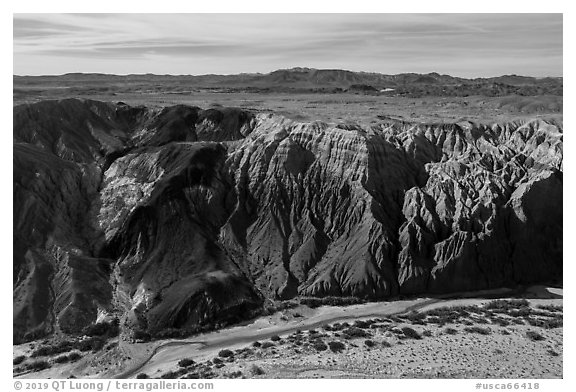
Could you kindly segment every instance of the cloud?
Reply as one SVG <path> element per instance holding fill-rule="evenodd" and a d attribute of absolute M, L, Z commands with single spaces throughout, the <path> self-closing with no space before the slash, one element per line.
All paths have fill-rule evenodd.
<path fill-rule="evenodd" d="M 14 65 L 16 74 L 37 74 L 73 72 L 98 72 L 127 73 L 146 72 L 183 74 L 265 72 L 290 66 L 294 62 L 301 66 L 319 66 L 390 73 L 411 72 L 458 72 L 458 76 L 487 76 L 485 72 L 518 73 L 520 69 L 538 76 L 562 74 L 562 14 L 15 14 L 14 19 Z"/>

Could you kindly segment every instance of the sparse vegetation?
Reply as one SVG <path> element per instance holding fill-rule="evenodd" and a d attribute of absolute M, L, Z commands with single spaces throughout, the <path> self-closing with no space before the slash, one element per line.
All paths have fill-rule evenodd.
<path fill-rule="evenodd" d="M 529 331 L 526 332 L 526 335 L 530 340 L 535 341 L 540 341 L 545 340 L 544 336 L 543 336 L 537 332 L 529 330 Z"/>
<path fill-rule="evenodd" d="M 227 349 L 223 349 L 218 352 L 218 356 L 222 358 L 228 358 L 233 356 L 234 354 L 231 350 Z"/>
<path fill-rule="evenodd" d="M 402 327 L 401 329 L 404 334 L 407 338 L 414 339 L 422 339 L 422 337 L 417 331 L 412 328 L 408 327 Z"/>
<path fill-rule="evenodd" d="M 182 359 L 178 362 L 178 366 L 182 367 L 184 368 L 192 365 L 195 364 L 195 361 L 189 358 L 186 358 Z"/>
<path fill-rule="evenodd" d="M 120 330 L 119 327 L 119 320 L 115 318 L 115 319 L 111 320 L 107 322 L 103 322 L 92 324 L 88 326 L 83 329 L 82 334 L 89 336 L 100 336 L 113 337 L 118 336 Z"/>
<path fill-rule="evenodd" d="M 537 308 L 551 312 L 562 312 L 563 310 L 563 306 L 559 305 L 537 305 Z"/>
<path fill-rule="evenodd" d="M 328 343 L 328 345 L 331 351 L 336 353 L 340 352 L 345 349 L 345 344 L 341 342 L 337 341 L 332 341 Z"/>
<path fill-rule="evenodd" d="M 444 329 L 444 333 L 451 335 L 454 335 L 458 333 L 458 330 L 455 329 L 450 327 L 448 327 Z"/>
<path fill-rule="evenodd" d="M 13 360 L 13 365 L 18 365 L 25 361 L 27 357 L 24 355 L 19 355 L 21 356 L 16 356 Z"/>
<path fill-rule="evenodd" d="M 312 344 L 314 349 L 318 351 L 324 351 L 328 349 L 328 347 L 323 341 L 319 340 L 312 342 Z"/>
<path fill-rule="evenodd" d="M 357 327 L 350 327 L 342 331 L 343 334 L 351 338 L 362 338 L 369 337 L 370 335 L 371 334 L 364 330 Z"/>
<path fill-rule="evenodd" d="M 363 303 L 367 301 L 361 298 L 353 297 L 335 297 L 329 296 L 327 297 L 318 298 L 316 297 L 304 297 L 300 299 L 300 304 L 305 305 L 311 308 L 316 308 L 322 306 L 346 306 Z"/>
<path fill-rule="evenodd" d="M 491 334 L 491 329 L 488 327 L 470 326 L 471 327 L 466 327 L 465 326 L 464 331 L 471 333 L 475 333 L 483 335 L 487 335 Z"/>
<path fill-rule="evenodd" d="M 256 365 L 253 364 L 250 368 L 250 373 L 255 376 L 261 375 L 265 374 L 264 370 L 260 367 Z"/>
<path fill-rule="evenodd" d="M 364 342 L 365 346 L 371 348 L 375 346 L 376 345 L 374 341 L 370 340 L 365 340 Z"/>
<path fill-rule="evenodd" d="M 35 372 L 47 369 L 51 367 L 50 363 L 48 361 L 44 360 L 36 360 L 31 362 L 26 365 L 26 369 Z"/>

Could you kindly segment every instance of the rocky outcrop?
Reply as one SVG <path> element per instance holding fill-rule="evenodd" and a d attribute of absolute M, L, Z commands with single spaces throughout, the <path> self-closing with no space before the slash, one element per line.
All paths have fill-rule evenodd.
<path fill-rule="evenodd" d="M 21 336 L 54 331 L 73 332 L 96 320 L 116 313 L 123 319 L 123 326 L 155 333 L 168 328 L 191 328 L 200 324 L 236 321 L 261 306 L 264 298 L 291 298 L 297 296 L 353 296 L 376 299 L 412 294 L 451 292 L 539 282 L 562 277 L 562 125 L 541 120 L 486 126 L 472 124 L 428 125 L 388 122 L 365 129 L 358 126 L 295 122 L 276 115 L 250 113 L 235 109 L 201 109 L 182 105 L 160 109 L 67 99 L 14 107 L 14 326 Z"/>

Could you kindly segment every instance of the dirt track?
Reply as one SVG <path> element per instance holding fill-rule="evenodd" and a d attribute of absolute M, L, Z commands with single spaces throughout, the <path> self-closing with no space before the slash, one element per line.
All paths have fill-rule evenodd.
<path fill-rule="evenodd" d="M 188 340 L 171 341 L 159 344 L 152 351 L 145 359 L 121 373 L 117 374 L 114 378 L 127 378 L 134 377 L 138 372 L 147 367 L 185 357 L 193 357 L 209 350 L 221 349 L 240 344 L 250 343 L 256 340 L 261 340 L 269 338 L 274 335 L 282 335 L 292 333 L 299 329 L 317 328 L 327 323 L 332 323 L 362 318 L 368 318 L 400 314 L 416 310 L 441 301 L 440 299 L 425 299 L 416 303 L 412 300 L 408 301 L 399 301 L 387 303 L 373 303 L 345 308 L 330 309 L 316 316 L 294 323 L 287 323 L 283 325 L 275 325 L 268 328 L 256 329 L 251 325 L 234 328 L 223 337 L 223 331 L 206 335 L 203 340 L 192 339 Z M 198 345 L 198 349 L 191 351 L 190 345 Z M 377 307 L 384 308 L 378 311 Z"/>

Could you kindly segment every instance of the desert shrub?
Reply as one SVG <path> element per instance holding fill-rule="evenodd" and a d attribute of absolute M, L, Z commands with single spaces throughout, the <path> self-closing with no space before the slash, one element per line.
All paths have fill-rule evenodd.
<path fill-rule="evenodd" d="M 282 340 L 281 339 L 278 335 L 274 335 L 270 337 L 270 340 L 274 342 Z"/>
<path fill-rule="evenodd" d="M 422 339 L 421 335 L 416 331 L 413 329 L 409 327 L 404 327 L 403 326 L 402 331 L 406 337 L 413 339 Z"/>
<path fill-rule="evenodd" d="M 176 371 L 170 371 L 165 373 L 160 376 L 161 379 L 176 379 L 178 378 L 186 373 L 186 369 L 180 369 Z"/>
<path fill-rule="evenodd" d="M 530 340 L 535 341 L 540 341 L 545 340 L 544 336 L 543 336 L 537 332 L 528 330 L 526 333 L 526 335 Z"/>
<path fill-rule="evenodd" d="M 425 319 L 426 318 L 426 314 L 415 311 L 414 311 L 402 316 L 401 317 L 407 320 L 409 320 L 413 322 L 416 321 L 420 321 Z"/>
<path fill-rule="evenodd" d="M 432 336 L 432 332 L 429 330 L 424 330 L 422 333 L 423 336 L 430 337 Z"/>
<path fill-rule="evenodd" d="M 344 351 L 345 346 L 342 342 L 336 341 L 332 341 L 328 343 L 328 345 L 331 351 L 337 353 L 342 351 L 343 349 Z"/>
<path fill-rule="evenodd" d="M 345 306 L 357 304 L 366 302 L 366 300 L 354 297 L 329 297 L 331 296 L 319 298 L 315 297 L 306 297 L 300 298 L 300 304 L 305 305 L 311 308 L 315 308 L 321 306 Z"/>
<path fill-rule="evenodd" d="M 563 310 L 563 306 L 555 305 L 537 305 L 537 308 L 545 310 L 552 312 L 562 312 Z"/>
<path fill-rule="evenodd" d="M 250 373 L 253 375 L 258 376 L 256 375 L 261 375 L 265 374 L 264 370 L 260 367 L 254 364 L 250 367 Z"/>
<path fill-rule="evenodd" d="M 365 329 L 369 328 L 372 323 L 371 323 L 368 321 L 360 320 L 356 320 L 353 325 L 354 327 L 358 328 Z"/>
<path fill-rule="evenodd" d="M 261 348 L 265 349 L 268 348 L 276 346 L 273 344 L 275 343 L 269 342 L 268 341 L 263 343 L 262 342 Z"/>
<path fill-rule="evenodd" d="M 554 356 L 559 356 L 560 354 L 554 350 L 552 349 L 548 349 L 547 351 L 549 355 Z"/>
<path fill-rule="evenodd" d="M 86 351 L 90 351 L 91 350 L 95 352 L 98 351 L 104 347 L 105 341 L 105 340 L 100 337 L 91 337 L 82 340 L 78 342 L 77 343 L 74 348 L 84 352 Z"/>
<path fill-rule="evenodd" d="M 192 329 L 166 328 L 160 331 L 159 331 L 154 334 L 154 338 L 162 340 L 162 339 L 166 339 L 183 338 L 191 335 L 198 332 L 196 328 Z"/>
<path fill-rule="evenodd" d="M 495 349 L 494 352 L 496 354 L 500 354 L 498 355 L 505 353 L 500 349 Z"/>
<path fill-rule="evenodd" d="M 13 360 L 13 365 L 18 365 L 22 363 L 26 358 L 26 356 L 24 355 L 19 355 L 21 356 L 16 356 Z"/>
<path fill-rule="evenodd" d="M 27 364 L 26 369 L 27 369 L 33 372 L 44 370 L 49 368 L 52 366 L 45 360 L 37 360 L 31 362 Z"/>
<path fill-rule="evenodd" d="M 547 329 L 560 328 L 563 324 L 563 322 L 561 318 L 546 319 L 537 319 L 528 317 L 526 320 L 530 325 Z"/>
<path fill-rule="evenodd" d="M 333 330 L 331 326 L 328 324 L 324 324 L 322 327 L 323 330 L 327 331 L 331 331 Z"/>
<path fill-rule="evenodd" d="M 75 343 L 72 341 L 65 340 L 53 345 L 49 345 L 41 346 L 33 351 L 30 355 L 32 358 L 42 356 L 49 356 L 59 354 L 70 351 L 74 348 Z"/>
<path fill-rule="evenodd" d="M 483 335 L 487 335 L 491 334 L 491 329 L 488 327 L 485 328 L 477 326 L 472 326 L 470 327 L 466 327 L 465 326 L 464 331 L 471 333 L 475 333 Z"/>
<path fill-rule="evenodd" d="M 78 360 L 83 356 L 78 352 L 72 352 L 68 354 L 68 360 L 71 362 Z"/>
<path fill-rule="evenodd" d="M 510 335 L 510 332 L 508 331 L 509 330 L 503 329 L 499 332 L 503 335 Z"/>
<path fill-rule="evenodd" d="M 444 329 L 444 333 L 451 335 L 454 335 L 458 333 L 459 332 L 455 329 L 450 327 Z"/>
<path fill-rule="evenodd" d="M 150 377 L 145 373 L 139 373 L 136 377 L 136 379 L 147 379 Z"/>
<path fill-rule="evenodd" d="M 533 310 L 528 307 L 524 307 L 526 308 L 515 309 L 511 309 L 506 313 L 512 317 L 526 317 L 532 314 Z"/>
<path fill-rule="evenodd" d="M 231 372 L 227 374 L 226 375 L 227 378 L 238 378 L 242 376 L 242 372 L 238 370 L 238 371 Z"/>
<path fill-rule="evenodd" d="M 328 347 L 325 343 L 320 340 L 319 340 L 312 342 L 312 345 L 315 350 L 320 351 L 324 351 L 328 349 Z"/>
<path fill-rule="evenodd" d="M 470 319 L 474 321 L 479 324 L 487 324 L 489 323 L 488 319 L 480 317 L 476 317 L 470 316 Z"/>
<path fill-rule="evenodd" d="M 214 358 L 213 358 L 212 362 L 215 364 L 220 364 L 224 362 L 220 359 L 221 358 L 216 357 Z"/>
<path fill-rule="evenodd" d="M 252 343 L 252 346 L 255 347 L 260 347 L 262 344 L 258 341 L 256 341 Z"/>
<path fill-rule="evenodd" d="M 68 362 L 68 357 L 65 353 L 64 355 L 61 355 L 55 358 L 54 357 L 54 362 L 57 363 L 63 363 Z"/>
<path fill-rule="evenodd" d="M 119 319 L 114 319 L 108 322 L 102 322 L 89 325 L 82 330 L 82 334 L 89 336 L 106 336 L 111 337 L 118 336 L 119 332 Z"/>
<path fill-rule="evenodd" d="M 184 367 L 187 367 L 192 365 L 196 362 L 195 361 L 189 358 L 185 358 L 178 361 L 178 366 L 186 368 Z"/>
<path fill-rule="evenodd" d="M 234 354 L 231 350 L 227 349 L 223 349 L 218 352 L 218 356 L 222 358 L 225 358 L 232 357 Z"/>
<path fill-rule="evenodd" d="M 492 319 L 493 323 L 503 327 L 510 325 L 510 321 L 503 318 L 496 318 L 496 317 Z"/>
<path fill-rule="evenodd" d="M 355 327 L 350 327 L 342 331 L 343 334 L 353 338 L 362 338 L 371 336 L 368 332 L 362 329 Z"/>
<path fill-rule="evenodd" d="M 383 347 L 392 347 L 392 344 L 387 341 L 382 341 L 382 343 L 381 343 Z"/>
<path fill-rule="evenodd" d="M 529 302 L 525 299 L 514 299 L 510 300 L 496 300 L 492 301 L 485 305 L 485 309 L 488 309 L 502 311 L 508 311 L 512 309 L 517 309 L 527 307 L 529 307 Z"/>
<path fill-rule="evenodd" d="M 375 342 L 371 340 L 365 340 L 364 343 L 367 347 L 371 348 L 375 346 Z"/>

